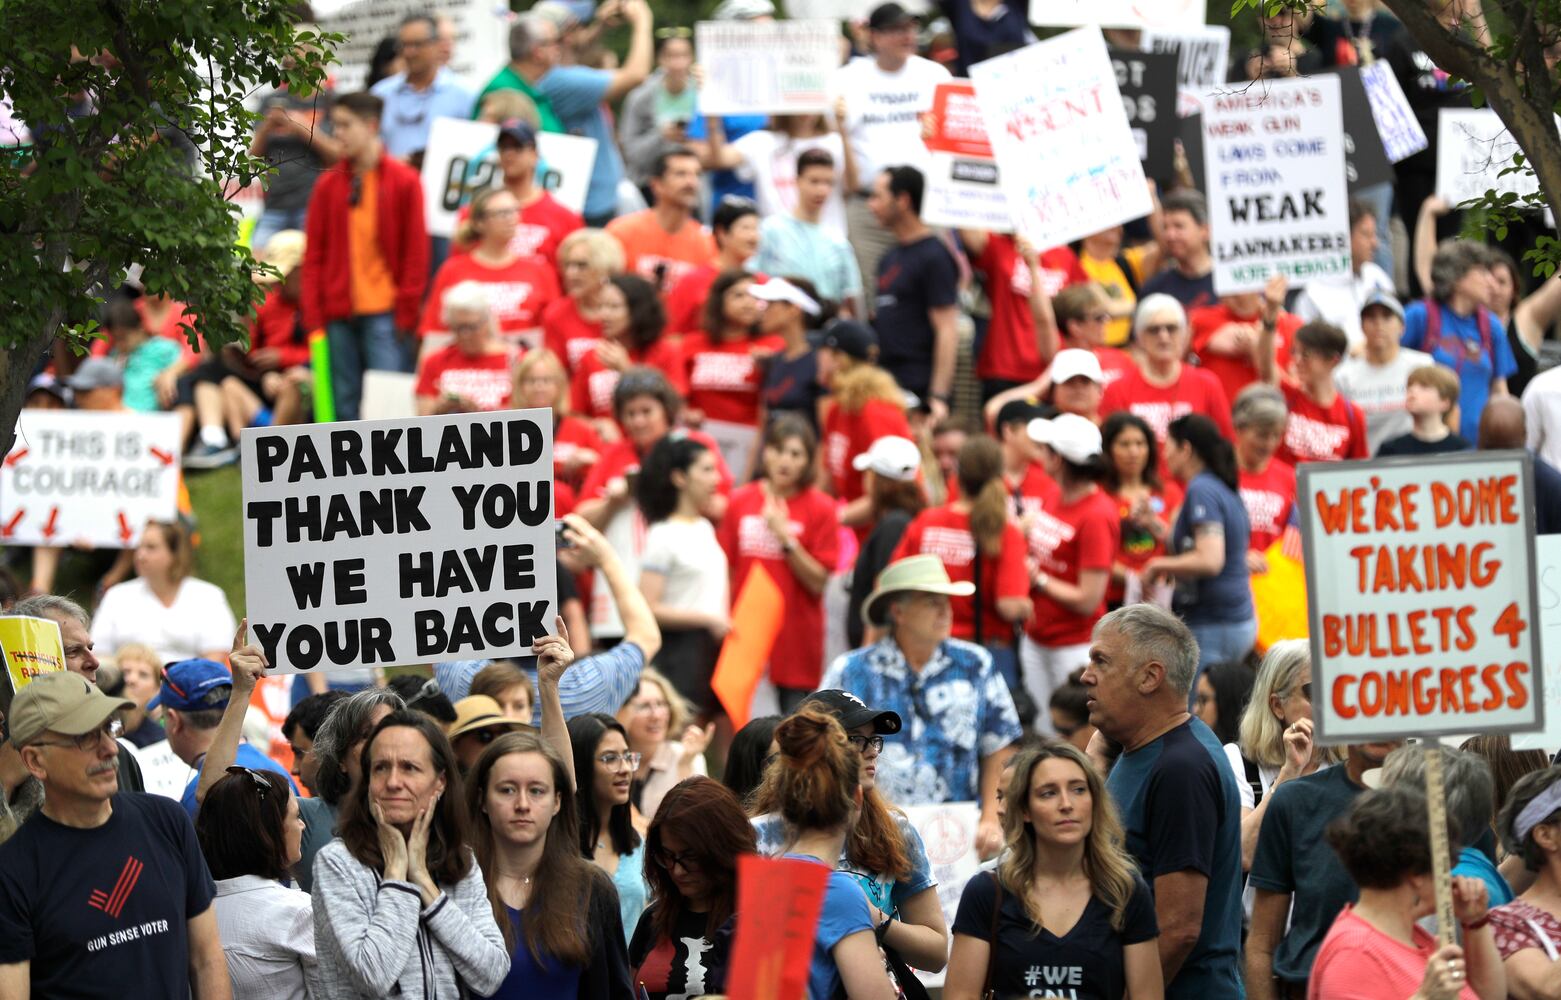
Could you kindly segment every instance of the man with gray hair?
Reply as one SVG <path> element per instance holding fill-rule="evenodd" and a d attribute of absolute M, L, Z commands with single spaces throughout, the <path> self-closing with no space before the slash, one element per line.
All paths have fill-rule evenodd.
<path fill-rule="evenodd" d="M 1241 900 L 1240 802 L 1234 777 L 1217 738 L 1207 726 L 1187 712 L 1188 694 L 1198 670 L 1199 650 L 1192 633 L 1180 619 L 1155 605 L 1137 604 L 1108 613 L 1095 626 L 1089 664 L 1080 679 L 1088 692 L 1089 720 L 1104 738 L 1121 745 L 1123 751 L 1106 784 L 1121 816 L 1128 847 L 1153 890 L 1160 933 L 1158 944 L 1167 998 L 1242 997 L 1243 987 L 1240 964 Z"/>
<path fill-rule="evenodd" d="M 380 131 L 388 153 L 404 161 L 426 149 L 432 124 L 436 117 L 468 118 L 471 114 L 473 95 L 444 64 L 449 58 L 440 36 L 438 19 L 429 12 L 413 12 L 402 18 L 397 33 L 401 55 L 407 69 L 377 82 L 370 92 L 385 102 Z"/>
<path fill-rule="evenodd" d="M 13 616 L 41 618 L 55 621 L 60 627 L 66 670 L 81 675 L 96 686 L 100 663 L 94 653 L 94 644 L 90 634 L 91 617 L 83 607 L 72 599 L 60 595 L 40 594 L 21 600 L 10 609 L 9 614 Z M 120 791 L 145 792 L 145 781 L 133 746 L 128 740 L 120 738 L 121 751 L 115 759 Z"/>

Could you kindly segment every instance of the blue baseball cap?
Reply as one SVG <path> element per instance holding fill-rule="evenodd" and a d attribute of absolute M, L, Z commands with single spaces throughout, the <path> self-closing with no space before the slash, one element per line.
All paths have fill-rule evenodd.
<path fill-rule="evenodd" d="M 147 710 L 158 707 L 182 711 L 197 711 L 226 708 L 232 691 L 233 680 L 228 668 L 210 659 L 194 658 L 165 665 L 160 691 L 147 704 Z"/>

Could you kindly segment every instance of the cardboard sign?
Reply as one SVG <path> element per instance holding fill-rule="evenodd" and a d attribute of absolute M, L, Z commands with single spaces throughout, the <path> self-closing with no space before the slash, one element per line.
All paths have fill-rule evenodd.
<path fill-rule="evenodd" d="M 1427 148 L 1429 144 L 1426 134 L 1408 102 L 1392 69 L 1386 62 L 1378 61 L 1360 68 L 1359 72 L 1386 155 L 1392 163 L 1397 163 Z"/>
<path fill-rule="evenodd" d="M 402 19 L 409 14 L 429 12 L 429 5 L 418 0 L 321 0 L 311 5 L 320 31 L 345 33 L 347 39 L 332 49 L 338 62 L 331 70 L 337 95 L 364 89 L 372 55 L 382 37 L 396 34 Z M 508 35 L 511 17 L 506 6 L 486 0 L 452 0 L 439 4 L 439 12 L 452 18 L 456 32 L 449 69 L 476 93 L 509 58 Z"/>
<path fill-rule="evenodd" d="M 1535 538 L 1535 550 L 1539 571 L 1537 612 L 1542 662 L 1553 669 L 1561 659 L 1561 535 L 1542 535 Z M 1513 736 L 1511 742 L 1514 750 L 1543 749 L 1553 753 L 1561 748 L 1561 682 L 1545 685 L 1544 695 L 1545 728 L 1540 732 Z"/>
<path fill-rule="evenodd" d="M 737 921 L 725 990 L 727 996 L 749 1000 L 802 1000 L 806 996 L 816 930 L 831 872 L 824 865 L 804 860 L 743 855 L 738 858 Z M 689 997 L 708 992 L 704 982 L 684 984 Z"/>
<path fill-rule="evenodd" d="M 1123 104 L 1146 174 L 1156 178 L 1170 177 L 1174 170 L 1174 142 L 1177 130 L 1177 56 L 1166 53 L 1150 53 L 1111 48 L 1110 54 Z"/>
<path fill-rule="evenodd" d="M 724 642 L 710 683 L 732 722 L 734 730 L 746 725 L 755 691 L 764 675 L 774 644 L 784 625 L 785 603 L 784 596 L 768 570 L 759 562 L 754 561 L 732 605 L 732 631 Z"/>
<path fill-rule="evenodd" d="M 3 681 L 13 695 L 42 674 L 60 672 L 66 669 L 63 645 L 59 624 L 51 619 L 16 616 L 0 616 L 0 659 L 4 662 Z"/>
<path fill-rule="evenodd" d="M 15 440 L 0 469 L 0 545 L 64 545 L 83 543 L 95 548 L 129 548 L 135 545 L 147 520 L 170 522 L 176 519 L 182 445 L 180 417 L 172 413 L 102 412 L 25 409 L 19 415 Z"/>
<path fill-rule="evenodd" d="M 1354 67 L 1342 67 L 1335 71 L 1340 83 L 1346 182 L 1351 194 L 1361 188 L 1392 182 L 1395 178 L 1391 162 L 1388 158 L 1371 109 L 1371 102 L 1359 70 Z"/>
<path fill-rule="evenodd" d="M 1178 59 L 1178 113 L 1183 117 L 1202 112 L 1202 101 L 1208 93 L 1226 82 L 1229 64 L 1230 30 L 1224 26 L 1204 26 L 1175 31 L 1157 30 L 1145 31 L 1141 38 L 1141 46 L 1146 52 L 1175 54 Z"/>
<path fill-rule="evenodd" d="M 999 179 L 999 172 L 973 83 L 965 79 L 938 84 L 934 91 L 930 131 L 924 140 L 929 152 L 921 218 L 930 225 L 1010 233 L 1015 223 Z"/>
<path fill-rule="evenodd" d="M 769 21 L 701 21 L 696 24 L 696 51 L 705 75 L 699 94 L 700 113 L 712 115 L 820 113 L 831 106 L 827 96 L 829 79 L 841 63 L 840 26 L 835 20 L 773 20 Z"/>
<path fill-rule="evenodd" d="M 1305 543 L 1316 734 L 1320 743 L 1334 744 L 1483 732 L 1535 732 L 1544 728 L 1544 679 L 1541 667 L 1533 515 L 1532 458 L 1524 451 L 1500 451 L 1357 462 L 1305 463 L 1298 468 L 1298 504 Z"/>
<path fill-rule="evenodd" d="M 1523 151 L 1496 112 L 1489 109 L 1444 109 L 1439 110 L 1438 140 L 1436 150 L 1436 193 L 1455 206 L 1480 198 L 1493 189 L 1498 194 L 1515 193 L 1520 201 L 1539 193 L 1538 177 L 1528 169 L 1498 177 L 1503 169 L 1512 166 L 1512 157 Z"/>
<path fill-rule="evenodd" d="M 924 143 L 930 151 L 980 158 L 993 159 L 994 153 L 987 135 L 985 121 L 976 97 L 974 84 L 967 80 L 954 80 L 936 85 L 929 115 L 931 130 L 924 138 Z"/>
<path fill-rule="evenodd" d="M 245 430 L 241 437 L 247 612 L 254 640 L 263 648 L 275 672 L 285 673 L 529 655 L 534 639 L 552 632 L 557 611 L 553 512 L 551 414 L 541 408 L 491 413 Z"/>
<path fill-rule="evenodd" d="M 1215 290 L 1220 295 L 1259 290 L 1273 274 L 1284 274 L 1295 288 L 1317 278 L 1349 276 L 1351 265 L 1339 81 L 1335 75 L 1268 81 L 1263 86 L 1210 96 L 1202 117 L 1205 180 L 1209 206 Z"/>
<path fill-rule="evenodd" d="M 1031 24 L 1072 26 L 1085 25 L 1130 28 L 1188 28 L 1204 25 L 1206 12 L 1205 0 L 1030 0 L 1029 19 Z"/>
<path fill-rule="evenodd" d="M 1086 26 L 969 67 L 999 168 L 999 180 L 1018 230 L 1038 247 L 1057 246 L 1150 213 L 1151 204 L 1137 147 L 1124 110 L 1113 67 L 1100 29 Z"/>
<path fill-rule="evenodd" d="M 459 210 L 482 190 L 503 185 L 496 144 L 499 129 L 496 124 L 441 117 L 433 121 L 421 173 L 425 198 L 425 219 L 430 234 L 447 237 L 453 235 Z M 546 132 L 538 133 L 537 182 L 564 206 L 577 213 L 582 211 L 597 150 L 597 140 L 586 137 Z"/>
<path fill-rule="evenodd" d="M 980 871 L 981 863 L 974 845 L 980 814 L 978 802 L 957 802 L 903 807 L 903 812 L 922 840 L 932 877 L 937 883 L 937 896 L 945 918 L 945 926 L 952 928 L 960 899 L 968 881 Z M 943 986 L 946 974 L 917 971 L 918 978 L 930 989 Z"/>

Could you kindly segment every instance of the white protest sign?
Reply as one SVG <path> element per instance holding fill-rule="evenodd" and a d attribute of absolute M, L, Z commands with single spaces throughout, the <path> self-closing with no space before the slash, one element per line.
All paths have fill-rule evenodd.
<path fill-rule="evenodd" d="M 969 70 L 1000 172 L 1000 182 L 1018 230 L 1038 247 L 1056 246 L 1148 214 L 1152 208 L 1137 145 L 1123 106 L 1114 68 L 1099 28 L 1084 27 L 971 66 Z"/>
<path fill-rule="evenodd" d="M 312 5 L 316 23 L 321 31 L 343 33 L 347 38 L 333 50 L 340 64 L 332 67 L 335 93 L 342 94 L 364 89 L 372 56 L 382 37 L 395 36 L 403 16 L 430 11 L 430 5 L 419 0 L 319 0 Z M 439 12 L 452 18 L 456 32 L 449 69 L 476 92 L 509 60 L 508 36 L 511 17 L 504 5 L 485 0 L 449 0 L 438 5 Z"/>
<path fill-rule="evenodd" d="M 932 131 L 923 138 L 929 152 L 921 216 L 928 225 L 1008 233 L 1013 231 L 1012 215 L 999 181 L 999 173 L 986 132 L 985 124 L 973 85 L 967 80 L 954 80 L 936 85 L 930 117 Z"/>
<path fill-rule="evenodd" d="M 529 655 L 534 639 L 552 631 L 557 610 L 553 515 L 551 413 L 529 408 L 491 413 L 245 430 L 241 437 L 247 612 L 253 635 L 276 670 L 285 673 Z"/>
<path fill-rule="evenodd" d="M 1178 57 L 1178 114 L 1184 118 L 1201 112 L 1204 99 L 1214 89 L 1225 83 L 1228 73 L 1230 30 L 1224 26 L 1204 26 L 1173 31 L 1145 30 L 1141 37 L 1141 46 L 1145 51 L 1157 53 L 1175 53 Z"/>
<path fill-rule="evenodd" d="M 1539 620 L 1540 644 L 1543 664 L 1554 674 L 1556 665 L 1561 659 L 1561 535 L 1542 535 L 1535 538 L 1535 550 L 1539 572 L 1537 613 Z M 1544 692 L 1544 716 L 1546 724 L 1542 732 L 1513 736 L 1511 742 L 1513 750 L 1542 749 L 1552 754 L 1561 749 L 1561 682 L 1546 685 Z"/>
<path fill-rule="evenodd" d="M 497 149 L 498 128 L 496 124 L 441 117 L 433 120 L 421 173 L 425 198 L 425 221 L 431 235 L 453 236 L 459 211 L 480 191 L 503 184 Z M 581 213 L 597 151 L 597 140 L 581 136 L 544 132 L 538 134 L 537 182 L 565 207 Z"/>
<path fill-rule="evenodd" d="M 1316 278 L 1349 276 L 1351 266 L 1340 82 L 1335 76 L 1268 81 L 1242 90 L 1210 96 L 1203 115 L 1205 191 L 1208 197 L 1215 291 L 1222 295 L 1260 289 L 1272 275 L 1283 273 L 1294 287 Z"/>
<path fill-rule="evenodd" d="M 786 11 L 790 18 L 798 20 L 830 19 L 838 21 L 865 21 L 873 9 L 878 6 L 881 0 L 787 0 Z M 912 14 L 926 14 L 932 10 L 931 0 L 908 0 L 900 5 Z"/>
<path fill-rule="evenodd" d="M 25 409 L 19 414 L 13 447 L 0 466 L 0 545 L 66 545 L 81 542 L 96 548 L 129 548 L 135 546 L 148 519 L 171 523 L 177 516 L 182 436 L 179 416 L 171 413 L 103 412 Z"/>
<path fill-rule="evenodd" d="M 712 115 L 819 113 L 829 109 L 828 88 L 830 77 L 841 64 L 840 26 L 835 20 L 775 20 L 771 21 L 700 21 L 696 26 L 696 51 L 705 75 L 699 94 L 700 113 Z"/>
<path fill-rule="evenodd" d="M 1484 732 L 1533 732 L 1543 729 L 1544 710 L 1534 537 L 1532 459 L 1525 451 L 1499 451 L 1358 462 L 1304 463 L 1298 469 L 1298 505 L 1305 544 L 1313 678 L 1313 709 L 1318 741 L 1332 744 Z"/>
<path fill-rule="evenodd" d="M 921 837 L 947 927 L 952 927 L 961 896 L 967 883 L 981 868 L 974 842 L 980 815 L 979 805 L 973 801 L 902 807 L 910 823 Z M 927 988 L 942 987 L 945 973 L 917 972 L 918 977 Z"/>
<path fill-rule="evenodd" d="M 1489 109 L 1440 109 L 1436 153 L 1436 193 L 1455 207 L 1467 201 L 1482 198 L 1492 188 L 1499 194 L 1514 192 L 1520 201 L 1539 192 L 1537 176 L 1528 169 L 1498 177 L 1503 169 L 1512 166 L 1512 157 L 1523 151 L 1496 112 Z"/>
<path fill-rule="evenodd" d="M 1203 26 L 1206 17 L 1205 0 L 1030 0 L 1028 22 L 1040 25 L 1093 25 L 1103 27 L 1142 28 L 1183 28 Z"/>
<path fill-rule="evenodd" d="M 1430 142 L 1408 102 L 1394 73 L 1386 62 L 1378 61 L 1360 68 L 1360 74 L 1385 151 L 1390 162 L 1396 163 L 1427 148 Z"/>

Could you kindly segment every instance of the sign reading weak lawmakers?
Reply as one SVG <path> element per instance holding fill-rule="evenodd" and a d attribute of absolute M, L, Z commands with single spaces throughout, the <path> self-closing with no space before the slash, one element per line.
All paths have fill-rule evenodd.
<path fill-rule="evenodd" d="M 1319 742 L 1331 744 L 1483 732 L 1524 733 L 1544 727 L 1544 701 L 1533 520 L 1532 459 L 1525 451 L 1504 451 L 1356 462 L 1302 464 L 1298 471 L 1298 499 L 1305 542 L 1314 686 L 1312 701 Z"/>
<path fill-rule="evenodd" d="M 65 545 L 83 543 L 96 548 L 128 548 L 136 544 L 147 520 L 172 522 L 177 515 L 181 443 L 180 418 L 172 413 L 97 412 L 29 409 L 20 412 L 13 447 L 0 466 L 0 545 Z"/>
<path fill-rule="evenodd" d="M 241 436 L 246 586 L 250 626 L 274 668 L 283 673 L 363 666 L 390 666 L 447 660 L 529 655 L 533 640 L 552 631 L 557 612 L 553 517 L 551 413 L 532 409 L 399 420 L 363 421 L 299 427 L 246 429 Z"/>

